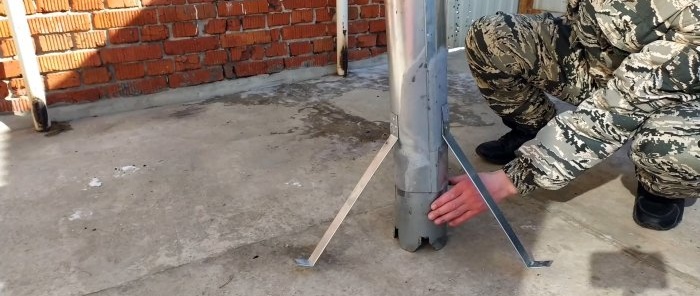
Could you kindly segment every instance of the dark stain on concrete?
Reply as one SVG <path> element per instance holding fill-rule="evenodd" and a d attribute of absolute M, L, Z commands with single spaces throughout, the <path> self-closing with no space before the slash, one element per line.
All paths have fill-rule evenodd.
<path fill-rule="evenodd" d="M 295 128 L 291 128 L 286 131 L 280 131 L 270 132 L 270 135 L 276 135 L 291 134 L 295 132 L 300 128 L 298 127 L 293 127 Z"/>
<path fill-rule="evenodd" d="M 205 108 L 201 106 L 193 105 L 189 105 L 184 108 L 184 109 L 174 112 L 169 116 L 174 117 L 179 119 L 196 115 L 205 111 Z"/>
<path fill-rule="evenodd" d="M 369 121 L 361 117 L 349 114 L 333 104 L 326 102 L 314 102 L 298 110 L 301 113 L 307 113 L 306 117 L 301 119 L 305 124 L 300 133 L 311 138 L 324 137 L 335 138 L 351 142 L 357 144 L 382 141 L 388 137 L 389 129 L 389 122 L 375 122 Z"/>
<path fill-rule="evenodd" d="M 52 137 L 60 134 L 65 132 L 73 130 L 72 127 L 69 122 L 58 122 L 54 121 L 51 125 L 50 129 L 43 135 L 47 137 Z"/>

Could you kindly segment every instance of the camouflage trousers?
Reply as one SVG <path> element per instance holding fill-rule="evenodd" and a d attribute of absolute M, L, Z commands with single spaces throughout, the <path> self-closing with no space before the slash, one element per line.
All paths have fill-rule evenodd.
<path fill-rule="evenodd" d="M 512 15 L 498 14 L 475 21 L 466 40 L 468 62 L 480 90 L 490 106 L 502 119 L 507 126 L 532 132 L 540 131 L 556 114 L 555 106 L 544 93 L 550 94 L 564 101 L 577 106 L 605 83 L 593 75 L 584 47 L 571 46 L 570 41 L 571 28 L 550 15 Z M 637 130 L 632 140 L 630 156 L 636 167 L 637 179 L 650 191 L 663 196 L 674 198 L 700 198 L 700 186 L 700 102 L 695 100 L 656 110 Z"/>

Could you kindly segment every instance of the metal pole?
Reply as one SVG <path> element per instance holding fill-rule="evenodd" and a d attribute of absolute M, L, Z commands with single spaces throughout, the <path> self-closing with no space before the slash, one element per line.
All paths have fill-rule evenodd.
<path fill-rule="evenodd" d="M 19 1 L 6 1 L 4 3 L 6 12 L 10 26 L 17 49 L 17 54 L 32 106 L 32 113 L 34 122 L 35 130 L 40 131 L 45 131 L 49 129 L 51 124 L 46 103 L 46 96 L 43 81 L 38 63 L 35 49 L 29 28 L 23 3 Z"/>
<path fill-rule="evenodd" d="M 336 0 L 336 29 L 337 33 L 336 42 L 337 63 L 336 66 L 338 75 L 343 76 L 347 76 L 348 72 L 348 50 L 347 46 L 348 42 L 348 0 Z"/>
<path fill-rule="evenodd" d="M 386 10 L 392 114 L 392 132 L 398 136 L 399 140 L 395 154 L 395 179 L 396 185 L 395 200 L 395 234 L 402 248 L 409 251 L 415 251 L 426 242 L 436 249 L 442 248 L 447 242 L 446 226 L 437 226 L 427 218 L 431 203 L 447 189 L 447 164 L 448 148 L 442 138 L 442 131 L 447 119 L 442 113 L 447 111 L 447 61 L 445 0 L 386 0 Z"/>

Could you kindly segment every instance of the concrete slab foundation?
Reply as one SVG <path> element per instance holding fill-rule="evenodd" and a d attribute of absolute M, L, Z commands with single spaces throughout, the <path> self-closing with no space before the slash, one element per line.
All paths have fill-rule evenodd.
<path fill-rule="evenodd" d="M 655 232 L 637 227 L 631 217 L 635 182 L 632 165 L 623 150 L 561 191 L 536 193 L 532 199 L 514 199 L 504 204 L 503 209 L 523 241 L 537 257 L 555 260 L 552 268 L 526 271 L 492 217 L 486 214 L 449 233 L 449 244 L 439 252 L 424 248 L 413 254 L 402 250 L 393 236 L 393 163 L 390 159 L 379 171 L 314 269 L 298 269 L 292 259 L 309 254 L 388 133 L 389 100 L 386 64 L 356 70 L 347 78 L 331 76 L 308 81 L 267 87 L 196 103 L 168 106 L 72 121 L 50 136 L 23 130 L 0 134 L 0 295 L 509 295 L 694 295 L 700 286 L 700 214 L 695 206 L 687 208 L 683 224 L 671 232 Z M 468 72 L 463 51 L 450 54 L 450 90 L 452 130 L 479 170 L 497 169 L 480 161 L 471 151 L 479 143 L 499 136 L 506 129 L 486 106 Z M 452 173 L 458 173 L 456 163 L 450 158 Z"/>

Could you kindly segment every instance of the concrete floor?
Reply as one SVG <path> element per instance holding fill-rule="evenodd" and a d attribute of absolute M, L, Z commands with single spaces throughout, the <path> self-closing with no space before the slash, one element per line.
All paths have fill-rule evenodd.
<path fill-rule="evenodd" d="M 65 130 L 47 137 L 25 129 L 0 135 L 0 295 L 531 295 L 696 295 L 700 284 L 700 214 L 695 207 L 688 207 L 683 224 L 671 232 L 656 232 L 639 228 L 631 219 L 634 187 L 633 168 L 623 150 L 559 192 L 538 192 L 533 199 L 513 199 L 502 206 L 518 234 L 537 259 L 554 259 L 551 269 L 526 270 L 492 217 L 485 214 L 450 232 L 450 240 L 442 251 L 423 249 L 411 254 L 400 249 L 393 237 L 393 163 L 390 158 L 380 169 L 314 269 L 296 268 L 292 259 L 309 254 L 385 138 L 388 128 L 389 98 L 386 64 L 357 70 L 349 78 L 328 77 L 307 82 L 256 90 L 195 104 L 171 106 L 74 121 L 62 126 Z M 475 145 L 499 135 L 506 129 L 486 107 L 468 73 L 462 51 L 450 54 L 450 93 L 453 131 L 480 170 L 496 169 L 471 154 Z M 456 163 L 451 158 L 451 171 L 458 172 Z"/>

